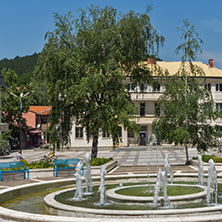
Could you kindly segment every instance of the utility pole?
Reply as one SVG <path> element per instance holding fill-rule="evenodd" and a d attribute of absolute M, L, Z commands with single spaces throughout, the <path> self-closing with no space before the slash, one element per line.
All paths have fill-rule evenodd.
<path fill-rule="evenodd" d="M 29 95 L 30 92 L 29 92 L 24 95 L 23 94 L 22 92 L 20 95 L 20 96 L 15 95 L 14 93 L 10 92 L 10 94 L 18 98 L 19 98 L 20 105 L 20 109 L 19 124 L 19 148 L 21 152 L 22 148 L 22 142 L 21 127 L 21 123 L 22 109 L 22 98 L 27 97 L 25 96 Z"/>

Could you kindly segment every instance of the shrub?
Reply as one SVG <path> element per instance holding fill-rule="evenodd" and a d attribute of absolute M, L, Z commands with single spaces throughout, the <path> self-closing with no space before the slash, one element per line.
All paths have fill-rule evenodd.
<path fill-rule="evenodd" d="M 111 160 L 113 159 L 110 158 L 94 158 L 90 160 L 90 165 L 93 166 L 100 166 L 110 161 Z"/>
<path fill-rule="evenodd" d="M 214 157 L 213 160 L 215 163 L 221 163 L 222 162 L 222 158 L 220 157 Z"/>
<path fill-rule="evenodd" d="M 53 167 L 54 163 L 54 161 L 50 159 L 44 158 L 46 159 L 41 159 L 37 161 L 34 161 L 27 165 L 29 168 L 30 169 L 44 168 L 48 168 Z"/>
<path fill-rule="evenodd" d="M 213 155 L 204 155 L 206 154 L 202 155 L 202 161 L 205 162 L 209 162 L 210 159 L 214 159 L 215 156 Z"/>
<path fill-rule="evenodd" d="M 23 162 L 25 168 L 26 165 L 27 167 L 28 165 L 28 164 L 27 160 L 23 159 L 19 160 L 19 161 Z"/>
<path fill-rule="evenodd" d="M 212 160 L 216 163 L 222 163 L 222 157 L 218 157 L 214 155 L 207 155 L 203 154 L 202 156 L 202 160 L 203 162 L 207 162 L 208 163 L 210 159 L 214 159 Z M 194 161 L 195 160 L 199 159 L 197 157 L 193 157 Z"/>

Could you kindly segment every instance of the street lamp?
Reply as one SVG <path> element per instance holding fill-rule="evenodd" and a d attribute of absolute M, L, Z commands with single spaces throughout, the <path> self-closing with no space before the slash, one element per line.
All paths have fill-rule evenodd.
<path fill-rule="evenodd" d="M 21 137 L 21 123 L 22 109 L 22 98 L 27 97 L 25 96 L 29 95 L 29 92 L 24 95 L 23 94 L 22 92 L 20 95 L 20 96 L 15 95 L 14 93 L 10 92 L 10 94 L 18 98 L 19 98 L 20 104 L 20 112 L 19 125 L 20 129 L 19 130 L 19 135 L 20 133 L 19 138 L 19 149 L 22 150 L 22 147 L 21 140 L 22 142 Z"/>

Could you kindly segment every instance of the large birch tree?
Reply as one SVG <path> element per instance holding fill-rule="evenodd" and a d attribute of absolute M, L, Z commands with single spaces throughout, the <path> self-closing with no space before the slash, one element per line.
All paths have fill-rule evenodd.
<path fill-rule="evenodd" d="M 98 143 L 98 139 L 102 131 L 107 131 L 112 137 L 115 145 L 119 140 L 119 126 L 129 131 L 138 131 L 138 126 L 134 118 L 135 112 L 135 106 L 130 97 L 129 93 L 126 89 L 126 78 L 131 78 L 131 81 L 143 82 L 148 81 L 151 77 L 150 71 L 139 63 L 146 60 L 149 55 L 157 55 L 159 48 L 163 43 L 164 39 L 151 24 L 149 14 L 150 8 L 143 14 L 136 14 L 132 11 L 126 14 L 118 13 L 116 9 L 108 6 L 104 8 L 92 6 L 86 10 L 80 10 L 80 14 L 77 19 L 73 19 L 71 11 L 64 16 L 55 14 L 55 30 L 46 34 L 46 43 L 40 55 L 36 72 L 36 79 L 46 81 L 50 101 L 52 105 L 51 128 L 51 139 L 54 143 L 66 145 L 69 141 L 69 135 L 73 122 L 77 125 L 84 127 L 88 142 L 92 139 L 92 158 L 97 156 Z"/>

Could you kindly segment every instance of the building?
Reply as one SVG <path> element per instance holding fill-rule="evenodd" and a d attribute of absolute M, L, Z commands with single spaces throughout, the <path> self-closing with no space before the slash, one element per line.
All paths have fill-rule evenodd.
<path fill-rule="evenodd" d="M 26 119 L 26 123 L 28 127 L 28 130 L 24 133 L 23 134 L 22 139 L 22 143 L 23 147 L 26 146 L 34 146 L 39 145 L 39 143 L 40 139 L 42 144 L 43 144 L 48 142 L 48 138 L 45 132 L 48 126 L 48 122 L 49 114 L 51 110 L 51 106 L 30 106 L 29 110 L 27 113 L 23 113 L 22 116 Z"/>
<path fill-rule="evenodd" d="M 131 95 L 131 99 L 138 103 L 139 110 L 139 114 L 138 123 L 140 126 L 140 130 L 139 135 L 132 135 L 124 130 L 123 128 L 121 132 L 120 131 L 122 142 L 118 145 L 127 147 L 128 146 L 143 146 L 148 144 L 148 139 L 152 132 L 152 123 L 155 118 L 155 113 L 158 112 L 157 102 L 164 90 L 164 86 L 160 84 L 156 84 L 155 86 L 144 84 L 146 85 L 138 86 L 129 82 L 129 90 Z M 194 62 L 194 64 L 202 68 L 205 73 L 206 77 L 206 85 L 211 92 L 214 100 L 216 104 L 216 109 L 222 110 L 222 70 L 214 67 L 212 59 L 209 59 L 209 64 L 205 64 L 201 62 Z M 70 135 L 71 139 L 71 147 L 77 148 L 86 147 L 92 147 L 92 140 L 87 144 L 86 136 L 82 127 L 73 125 L 72 130 Z M 174 62 L 156 61 L 156 66 L 163 70 L 168 70 L 169 74 L 172 75 L 176 73 L 179 69 L 181 62 Z M 98 145 L 100 147 L 112 147 L 113 144 L 110 135 L 104 132 L 99 138 Z M 154 59 L 149 59 L 145 63 L 148 67 L 152 69 L 154 63 Z M 222 126 L 222 120 L 218 120 L 215 124 Z"/>

